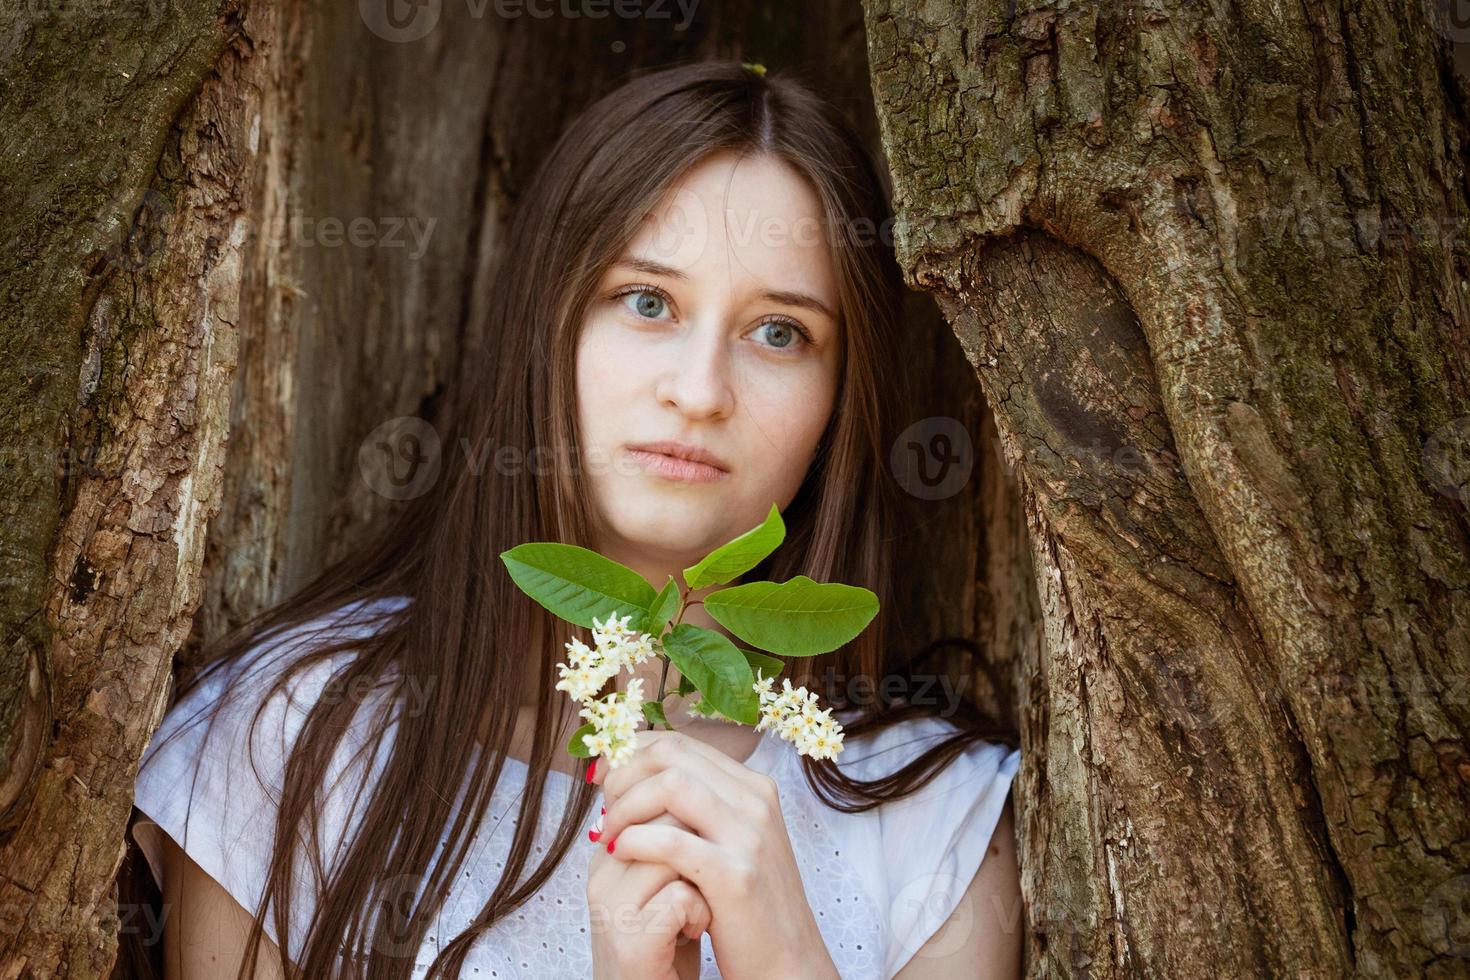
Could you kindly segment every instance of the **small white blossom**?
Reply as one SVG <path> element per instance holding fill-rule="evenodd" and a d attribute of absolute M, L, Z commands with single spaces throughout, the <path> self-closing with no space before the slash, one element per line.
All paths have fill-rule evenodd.
<path fill-rule="evenodd" d="M 629 671 L 656 655 L 655 639 L 652 635 L 629 627 L 632 615 L 611 613 L 603 620 L 593 619 L 593 647 L 576 638 L 564 644 L 568 654 L 568 663 L 558 663 L 560 678 L 555 687 L 581 703 L 580 716 L 590 721 L 595 731 L 581 737 L 589 755 L 606 757 L 612 769 L 627 761 L 634 748 L 636 730 L 645 720 L 642 713 L 643 695 L 641 678 L 631 679 L 625 692 L 613 692 L 599 699 L 601 690 L 625 668 Z"/>
<path fill-rule="evenodd" d="M 778 694 L 772 690 L 774 678 L 764 678 L 758 669 L 754 686 L 759 698 L 761 716 L 756 726 L 757 731 L 773 729 L 785 740 L 793 742 L 799 753 L 820 759 L 835 759 L 842 751 L 843 732 L 840 724 L 832 717 L 831 709 L 818 709 L 819 698 L 804 687 L 793 688 L 788 677 L 783 679 L 783 690 Z"/>
<path fill-rule="evenodd" d="M 605 621 L 593 620 L 594 648 L 575 638 L 565 644 L 569 663 L 557 663 L 560 679 L 554 689 L 566 691 L 574 700 L 583 702 L 595 698 L 606 684 L 622 670 L 644 663 L 655 654 L 653 636 L 627 627 L 632 615 L 624 615 L 620 621 L 616 614 L 610 614 Z"/>
<path fill-rule="evenodd" d="M 583 736 L 583 742 L 591 755 L 607 757 L 610 768 L 617 768 L 630 757 L 635 747 L 636 730 L 643 721 L 642 707 L 643 701 L 643 678 L 633 678 L 624 692 L 612 692 L 603 699 L 586 701 L 579 714 L 593 725 L 594 731 Z"/>

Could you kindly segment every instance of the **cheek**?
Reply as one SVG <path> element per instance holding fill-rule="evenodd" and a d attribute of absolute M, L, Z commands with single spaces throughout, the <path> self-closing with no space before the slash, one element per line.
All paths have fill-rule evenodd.
<path fill-rule="evenodd" d="M 789 461 L 785 468 L 799 476 L 804 474 L 812 453 L 828 423 L 835 401 L 835 382 L 828 370 L 815 368 L 809 372 L 775 372 L 765 379 L 752 379 L 745 396 L 756 440 L 768 451 L 778 451 L 776 458 Z"/>
<path fill-rule="evenodd" d="M 575 383 L 579 420 L 588 435 L 605 426 L 610 417 L 619 407 L 629 404 L 627 394 L 637 382 L 637 364 L 629 362 L 628 345 L 615 342 L 614 331 L 602 320 L 592 318 L 587 321 L 579 338 L 576 353 Z"/>

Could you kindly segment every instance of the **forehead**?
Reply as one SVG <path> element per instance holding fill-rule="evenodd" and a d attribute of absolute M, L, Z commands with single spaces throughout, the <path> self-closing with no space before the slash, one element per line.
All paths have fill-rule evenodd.
<path fill-rule="evenodd" d="M 819 199 L 808 181 L 790 165 L 769 155 L 739 155 L 732 151 L 722 151 L 705 158 L 689 170 L 643 220 L 629 245 L 628 254 L 674 267 L 701 285 L 811 292 L 835 311 L 837 296 L 826 218 Z"/>

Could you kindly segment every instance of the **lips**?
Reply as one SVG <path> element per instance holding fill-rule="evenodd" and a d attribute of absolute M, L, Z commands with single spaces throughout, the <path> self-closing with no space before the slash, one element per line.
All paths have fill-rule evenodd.
<path fill-rule="evenodd" d="M 714 484 L 729 477 L 729 467 L 721 458 L 706 450 L 687 444 L 669 441 L 630 445 L 626 448 L 630 456 L 649 473 L 673 482 L 683 484 Z"/>
<path fill-rule="evenodd" d="M 727 473 L 731 470 L 729 464 L 715 454 L 700 447 L 671 440 L 639 444 L 630 444 L 628 448 L 633 451 L 658 454 L 705 465 Z"/>

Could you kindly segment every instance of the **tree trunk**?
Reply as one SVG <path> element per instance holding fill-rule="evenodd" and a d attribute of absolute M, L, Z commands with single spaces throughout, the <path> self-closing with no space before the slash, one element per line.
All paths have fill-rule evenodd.
<path fill-rule="evenodd" d="M 565 119 L 636 68 L 703 56 L 736 57 L 799 70 L 838 101 L 876 154 L 880 150 L 858 7 L 840 0 L 701 3 L 693 20 L 500 17 L 489 2 L 404 5 L 410 24 L 377 20 L 373 4 L 229 0 L 128 0 L 105 4 L 23 4 L 0 14 L 0 129 L 5 135 L 0 226 L 13 251 L 1 272 L 10 301 L 0 313 L 0 395 L 13 451 L 0 469 L 7 643 L 0 728 L 6 763 L 0 807 L 8 817 L 0 858 L 5 919 L 0 976 L 106 976 L 122 930 L 156 938 L 162 925 L 112 898 L 138 760 L 168 703 L 170 675 L 177 659 L 304 583 L 395 499 L 385 480 L 397 418 L 437 419 L 496 342 L 481 305 L 508 212 Z M 1015 580 L 1014 552 L 1020 515 L 983 438 L 969 461 L 978 474 L 942 500 L 914 499 L 914 531 L 902 543 L 918 573 L 904 580 L 895 660 L 914 656 L 931 637 L 961 637 L 984 649 L 1027 629 L 1026 600 L 991 593 L 980 580 L 990 566 Z M 925 380 L 913 421 L 950 420 L 977 434 L 985 411 L 973 372 L 929 297 L 913 296 L 914 376 Z M 1007 673 L 979 672 L 970 693 L 1003 718 L 1013 700 Z M 932 666 L 970 670 L 961 644 Z"/>
<path fill-rule="evenodd" d="M 873 87 L 895 186 L 901 260 L 912 283 L 932 291 L 975 368 L 1022 491 L 1045 627 L 1038 655 L 1019 664 L 1024 760 L 1019 786 L 1030 976 L 1464 976 L 1470 944 L 1464 910 L 1470 895 L 1470 583 L 1467 197 L 1464 163 L 1470 93 L 1453 68 L 1450 25 L 1431 2 L 1072 5 L 866 0 Z"/>
<path fill-rule="evenodd" d="M 0 130 L 5 133 L 3 239 L 13 250 L 7 260 L 0 389 L 12 452 L 3 471 L 6 626 L 3 813 L 0 904 L 5 910 L 0 967 L 3 976 L 100 976 L 111 967 L 118 930 L 132 928 L 109 894 L 123 853 L 122 826 L 139 757 L 163 710 L 170 654 L 186 636 L 196 602 L 207 520 L 218 506 L 249 217 L 265 60 L 259 55 L 275 31 L 275 15 L 265 8 L 245 12 L 233 1 L 124 4 L 19 5 L 0 15 L 0 34 L 6 38 Z"/>

